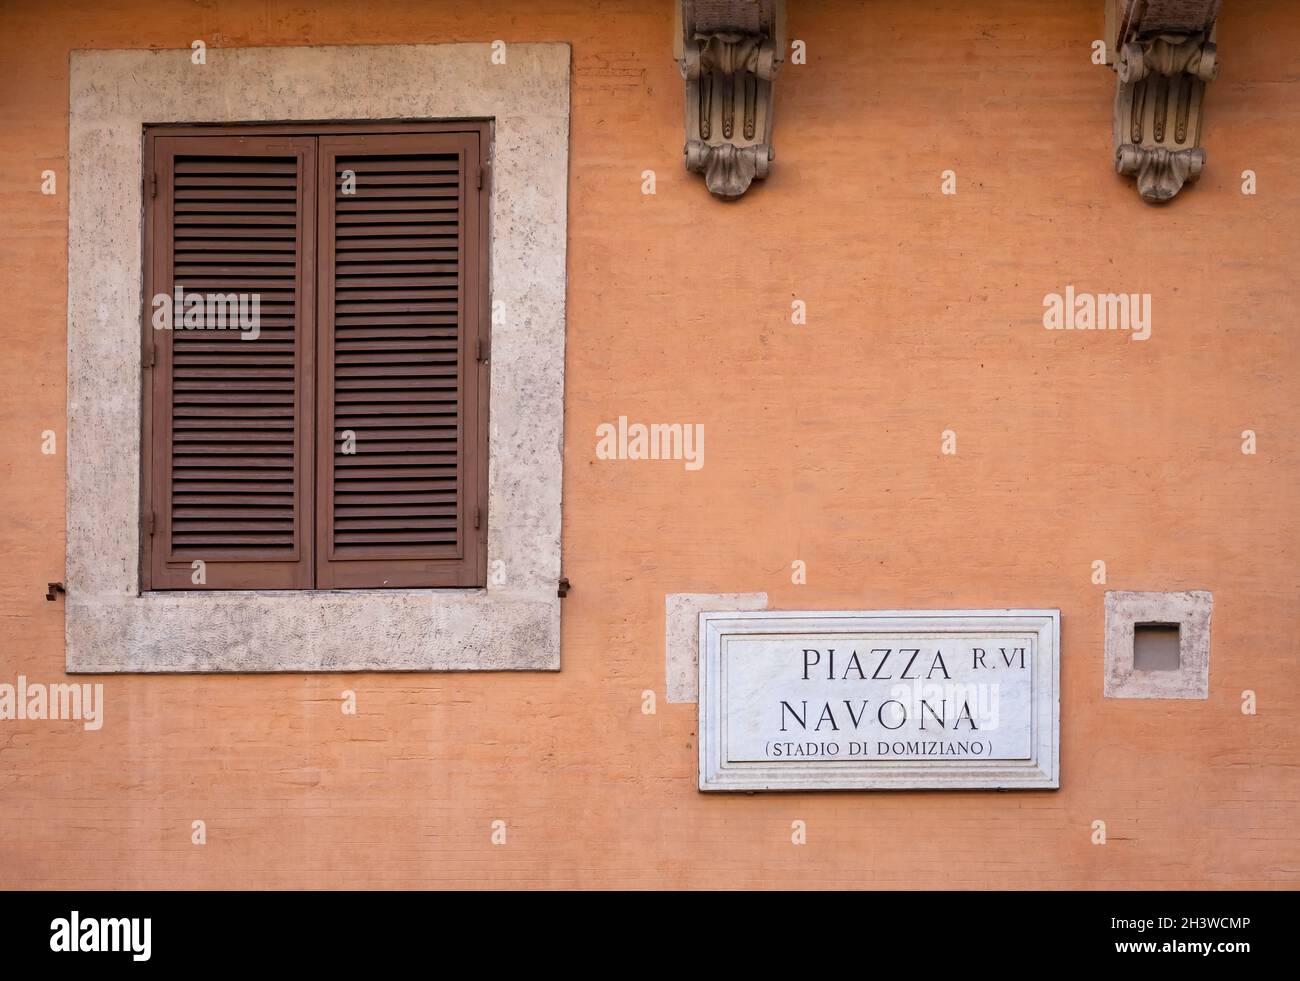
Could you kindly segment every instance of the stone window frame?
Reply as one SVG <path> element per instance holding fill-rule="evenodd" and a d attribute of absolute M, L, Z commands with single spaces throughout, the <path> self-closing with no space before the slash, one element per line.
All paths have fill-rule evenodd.
<path fill-rule="evenodd" d="M 510 44 L 505 64 L 495 64 L 487 44 L 207 49 L 205 65 L 195 65 L 188 50 L 73 51 L 70 60 L 69 117 L 68 363 L 66 668 L 70 672 L 158 672 L 559 670 L 560 573 L 570 49 L 566 43 Z M 491 119 L 492 155 L 485 190 L 489 195 L 491 310 L 488 585 L 483 589 L 447 589 L 140 592 L 141 316 L 142 304 L 143 136 L 145 124 L 422 120 Z"/>
<path fill-rule="evenodd" d="M 1198 590 L 1178 592 L 1107 591 L 1105 595 L 1104 696 L 1108 698 L 1186 699 L 1207 699 L 1209 692 L 1209 663 L 1213 598 L 1211 592 Z M 1135 668 L 1134 637 L 1136 624 L 1177 624 L 1179 628 L 1179 669 L 1142 671 Z"/>

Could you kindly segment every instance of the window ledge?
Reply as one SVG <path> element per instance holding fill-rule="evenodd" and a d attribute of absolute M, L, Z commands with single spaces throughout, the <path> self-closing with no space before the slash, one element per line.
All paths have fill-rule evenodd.
<path fill-rule="evenodd" d="M 151 592 L 136 596 L 80 598 L 67 595 L 68 648 L 67 669 L 70 673 L 136 672 L 432 671 L 437 670 L 559 670 L 559 600 L 556 596 L 537 598 L 489 589 L 460 590 L 218 591 L 182 593 Z"/>

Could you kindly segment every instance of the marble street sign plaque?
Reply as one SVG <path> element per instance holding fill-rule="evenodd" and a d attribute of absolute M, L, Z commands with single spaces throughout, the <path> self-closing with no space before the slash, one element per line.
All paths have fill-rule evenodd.
<path fill-rule="evenodd" d="M 987 611 L 709 612 L 700 614 L 700 790 L 711 791 L 924 788 L 1055 788 L 1059 786 L 1059 610 L 991 610 Z"/>

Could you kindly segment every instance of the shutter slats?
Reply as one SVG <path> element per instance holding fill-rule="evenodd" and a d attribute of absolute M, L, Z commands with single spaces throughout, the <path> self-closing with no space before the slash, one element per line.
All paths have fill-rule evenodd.
<path fill-rule="evenodd" d="M 286 588 L 310 585 L 312 530 L 305 515 L 310 483 L 306 466 L 313 425 L 302 384 L 309 378 L 312 314 L 301 278 L 302 265 L 314 262 L 314 140 L 199 138 L 160 139 L 155 146 L 161 200 L 154 227 L 163 233 L 153 272 L 160 293 L 203 296 L 201 324 L 186 320 L 186 304 L 173 311 L 175 328 L 156 338 L 154 508 L 156 514 L 154 588 Z M 191 560 L 203 560 L 207 582 L 192 579 Z"/>
<path fill-rule="evenodd" d="M 452 225 L 430 223 L 403 225 L 394 223 L 380 224 L 371 223 L 359 224 L 342 223 L 335 230 L 336 236 L 341 240 L 352 238 L 360 241 L 353 243 L 358 247 L 372 247 L 375 242 L 391 243 L 379 247 L 400 247 L 404 244 L 414 248 L 428 248 L 433 243 L 441 243 L 451 236 Z"/>
<path fill-rule="evenodd" d="M 345 574 L 349 555 L 391 560 L 421 554 L 431 557 L 463 551 L 462 441 L 464 304 L 462 295 L 461 166 L 459 155 L 417 154 L 381 158 L 341 155 L 334 160 L 335 187 L 332 213 L 333 325 L 330 359 L 334 431 L 355 433 L 353 452 L 347 454 L 340 439 L 333 448 L 329 546 L 334 565 Z M 453 489 L 434 492 L 427 478 L 445 476 Z M 378 485 L 409 493 L 377 493 Z M 343 179 L 348 170 L 356 177 L 350 189 Z M 446 411 L 430 411 L 441 403 Z"/>
<path fill-rule="evenodd" d="M 297 171 L 296 163 L 291 159 L 265 159 L 247 160 L 232 156 L 220 156 L 207 159 L 200 158 L 178 159 L 175 163 L 175 173 L 178 177 L 195 174 L 244 174 L 263 175 L 282 174 L 292 179 L 296 177 Z"/>

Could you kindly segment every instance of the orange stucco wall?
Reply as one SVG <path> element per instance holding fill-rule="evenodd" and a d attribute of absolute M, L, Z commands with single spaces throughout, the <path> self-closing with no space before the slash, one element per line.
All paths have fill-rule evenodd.
<path fill-rule="evenodd" d="M 268 2 L 7 3 L 0 10 L 0 339 L 0 680 L 65 681 L 62 604 L 44 601 L 45 582 L 63 578 L 67 194 L 41 195 L 41 170 L 66 175 L 69 49 L 420 42 L 568 40 L 573 49 L 564 513 L 563 671 L 555 674 L 105 676 L 104 729 L 67 722 L 0 721 L 0 887 L 458 886 L 1293 887 L 1300 883 L 1298 601 L 1300 326 L 1293 297 L 1300 225 L 1299 10 L 1287 0 L 1228 1 L 1219 32 L 1222 72 L 1208 95 L 1207 174 L 1168 208 L 1152 209 L 1110 168 L 1112 73 L 1089 63 L 1089 42 L 1101 34 L 1102 0 L 792 3 L 790 34 L 807 42 L 808 65 L 786 67 L 777 86 L 776 160 L 772 176 L 736 205 L 716 204 L 681 166 L 682 85 L 670 53 L 669 2 Z M 696 708 L 663 700 L 664 593 L 756 591 L 789 609 L 1060 607 L 1063 617 L 1060 791 L 704 796 L 696 792 Z M 1093 560 L 1106 561 L 1111 589 L 1211 589 L 1215 602 L 1208 702 L 1102 699 L 1102 588 L 1091 581 Z M 1064 288 L 1153 294 L 1153 337 L 1044 331 L 1042 296 Z M 617 419 L 706 424 L 706 466 L 597 460 L 595 427 Z M 791 298 L 807 301 L 807 326 L 789 324 Z M 938 193 L 943 169 L 957 171 L 958 195 Z M 958 433 L 957 456 L 939 454 L 942 430 Z M 1242 170 L 1258 172 L 1259 194 L 1240 194 Z M 507 821 L 507 845 L 490 844 L 492 821 Z M 342 690 L 356 691 L 358 715 L 340 713 Z M 807 845 L 791 845 L 791 821 L 807 822 Z M 1242 430 L 1258 433 L 1258 454 L 1242 455 Z M 658 194 L 641 194 L 643 170 L 657 171 Z M 57 455 L 40 453 L 45 429 L 59 434 Z M 192 821 L 206 821 L 207 845 L 191 845 Z M 1090 844 L 1094 820 L 1107 822 L 1108 844 Z M 807 562 L 807 585 L 790 582 L 793 560 Z M 646 689 L 660 693 L 656 715 L 640 711 Z M 1258 715 L 1240 712 L 1245 689 L 1257 693 Z"/>

